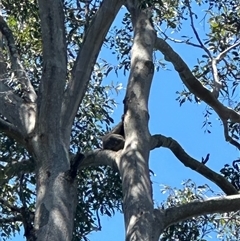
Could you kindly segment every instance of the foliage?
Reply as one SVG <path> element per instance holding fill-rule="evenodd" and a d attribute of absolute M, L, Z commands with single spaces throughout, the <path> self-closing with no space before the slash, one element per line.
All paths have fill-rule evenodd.
<path fill-rule="evenodd" d="M 225 165 L 220 171 L 223 175 L 226 178 L 232 183 L 237 190 L 240 190 L 240 173 L 239 164 L 240 160 L 234 160 L 231 167 L 229 164 L 225 164 Z"/>
<path fill-rule="evenodd" d="M 217 236 L 218 240 L 238 240 L 239 234 L 239 218 L 240 212 L 231 213 L 219 214 L 206 215 L 192 218 L 183 222 L 178 223 L 171 226 L 162 234 L 161 239 L 163 241 L 177 240 L 196 241 L 205 241 Z M 193 181 L 189 179 L 182 183 L 183 188 L 181 189 L 174 188 L 167 186 L 163 186 L 162 190 L 161 190 L 163 194 L 167 194 L 167 199 L 161 204 L 161 208 L 165 208 L 164 209 L 177 206 L 191 202 L 201 201 L 206 199 L 212 196 L 215 196 L 213 190 L 207 185 L 197 186 Z"/>
<path fill-rule="evenodd" d="M 192 72 L 207 89 L 214 89 L 215 83 L 220 83 L 219 98 L 230 107 L 239 112 L 240 104 L 238 96 L 240 79 L 239 52 L 240 8 L 237 0 L 228 0 L 224 1 L 210 0 L 203 1 L 199 0 L 169 0 L 165 1 L 141 1 L 140 8 L 145 9 L 151 9 L 151 15 L 152 23 L 160 36 L 174 43 L 186 44 L 202 50 L 202 56 L 193 67 Z M 101 148 L 101 137 L 113 122 L 111 115 L 116 104 L 109 94 L 111 90 L 119 90 L 119 86 L 103 86 L 102 81 L 114 70 L 117 75 L 120 69 L 126 75 L 130 69 L 130 53 L 133 36 L 133 31 L 129 13 L 125 13 L 120 26 L 114 26 L 105 40 L 105 47 L 110 49 L 118 62 L 116 66 L 103 60 L 98 60 L 94 67 L 89 85 L 85 96 L 75 118 L 72 130 L 70 152 L 75 153 Z M 17 164 L 31 158 L 30 154 L 21 146 L 1 133 L 0 138 L 0 210 L 2 222 L 0 224 L 2 231 L 1 235 L 4 241 L 20 230 L 21 224 L 18 217 L 24 207 L 30 212 L 34 212 L 35 192 L 35 177 L 32 173 L 17 169 Z M 74 235 L 74 240 L 86 239 L 85 235 L 94 230 L 101 230 L 99 214 L 111 216 L 117 210 L 121 210 L 121 203 L 122 193 L 120 180 L 118 174 L 110 168 L 100 167 L 82 170 L 78 176 L 78 198 L 79 204 L 77 208 Z M 1 0 L 3 14 L 13 33 L 21 60 L 35 89 L 38 90 L 42 69 L 42 49 L 40 23 L 36 0 L 21 1 Z M 213 232 L 219 232 L 219 240 L 232 240 L 239 236 L 237 218 L 238 214 L 212 215 L 201 216 L 169 227 L 162 236 L 162 240 L 169 240 L 173 237 L 183 240 L 198 240 L 204 241 L 204 237 Z M 68 57 L 68 78 L 78 51 L 85 39 L 85 34 L 91 21 L 99 8 L 101 1 L 74 1 L 68 0 L 63 2 L 64 6 Z M 163 191 L 168 192 L 167 200 L 161 206 L 165 208 L 175 206 L 192 201 L 206 199 L 206 192 L 212 193 L 211 189 L 206 185 L 198 187 L 191 181 L 187 181 L 182 191 L 165 186 Z M 239 190 L 239 171 L 233 166 L 226 165 L 220 172 Z M 202 101 L 187 90 L 177 91 L 177 100 L 181 105 L 187 101 L 198 103 Z M 9 67 L 7 82 L 21 96 L 21 85 L 11 72 Z M 231 137 L 235 140 L 239 140 L 240 136 L 239 124 L 227 122 L 228 127 Z M 212 109 L 206 108 L 203 125 L 210 134 Z M 195 26 L 201 17 L 201 22 L 210 24 L 203 38 L 197 31 Z M 186 24 L 190 24 L 193 33 L 188 36 L 181 36 L 181 31 Z M 166 67 L 166 62 L 155 57 L 155 69 L 159 70 Z M 3 39 L 1 45 L 2 51 L 9 62 L 7 47 Z M 198 6 L 205 8 L 204 16 L 199 15 Z M 227 223 L 234 228 L 228 230 L 226 227 Z"/>
<path fill-rule="evenodd" d="M 4 241 L 20 230 L 21 222 L 11 222 L 18 219 L 22 207 L 28 208 L 30 212 L 34 212 L 35 192 L 35 179 L 34 175 L 21 172 L 15 167 L 17 163 L 20 163 L 31 158 L 24 148 L 23 148 L 13 140 L 1 133 L 0 140 L 0 180 L 1 184 L 0 197 L 1 208 L 0 210 L 2 221 L 0 225 L 2 230 L 0 234 Z M 105 132 L 113 122 L 111 115 L 113 108 L 116 104 L 109 94 L 110 91 L 116 91 L 117 94 L 121 86 L 106 85 L 102 86 L 102 79 L 108 75 L 110 66 L 103 62 L 98 62 L 95 66 L 89 86 L 84 99 L 77 113 L 72 130 L 70 151 L 74 153 L 102 147 L 99 139 Z M 115 171 L 105 168 L 100 167 L 94 169 L 84 170 L 79 173 L 78 182 L 78 195 L 79 203 L 76 216 L 75 238 L 78 240 L 94 229 L 100 229 L 99 211 L 101 215 L 106 214 L 110 216 L 114 213 L 114 208 L 121 209 L 119 201 L 121 197 L 120 184 L 119 178 Z M 3 12 L 6 17 L 7 21 L 13 32 L 18 49 L 29 78 L 37 91 L 41 75 L 42 59 L 40 22 L 38 14 L 37 2 L 33 0 L 31 1 L 2 1 L 3 8 Z M 70 1 L 65 1 L 66 25 L 69 30 L 67 37 L 68 41 L 68 59 L 69 71 L 73 63 L 73 59 L 83 39 L 83 33 L 96 8 L 92 8 L 90 12 L 85 17 L 89 20 L 79 21 L 83 11 L 74 10 L 74 4 Z M 21 93 L 18 79 L 12 79 L 8 83 L 20 96 Z M 106 188 L 100 190 L 99 185 Z M 110 187 L 111 192 L 108 191 Z"/>

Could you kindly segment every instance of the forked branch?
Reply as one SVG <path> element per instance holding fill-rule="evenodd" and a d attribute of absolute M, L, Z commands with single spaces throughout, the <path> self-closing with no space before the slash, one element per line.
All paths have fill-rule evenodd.
<path fill-rule="evenodd" d="M 190 92 L 195 95 L 202 100 L 207 104 L 214 109 L 214 110 L 219 116 L 223 123 L 228 120 L 234 123 L 240 123 L 240 113 L 237 112 L 230 108 L 225 106 L 217 99 L 213 93 L 203 86 L 193 74 L 187 65 L 184 61 L 170 46 L 167 42 L 160 38 L 156 38 L 155 47 L 164 55 L 166 60 L 172 63 L 175 69 L 178 73 L 181 79 Z M 239 149 L 239 145 L 234 145 L 234 142 L 231 143 Z"/>

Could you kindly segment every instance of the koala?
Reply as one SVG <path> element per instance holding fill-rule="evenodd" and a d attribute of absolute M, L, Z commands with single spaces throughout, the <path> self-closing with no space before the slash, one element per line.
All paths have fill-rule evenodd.
<path fill-rule="evenodd" d="M 122 120 L 118 125 L 114 127 L 111 131 L 104 136 L 102 137 L 103 149 L 108 150 L 119 151 L 117 150 L 123 149 L 125 141 L 124 133 L 124 129 L 123 122 Z"/>

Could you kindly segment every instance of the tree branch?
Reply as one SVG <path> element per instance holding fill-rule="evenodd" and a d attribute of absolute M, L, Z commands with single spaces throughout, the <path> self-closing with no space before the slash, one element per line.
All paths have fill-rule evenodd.
<path fill-rule="evenodd" d="M 0 119 L 0 131 L 4 132 L 7 136 L 16 140 L 16 141 L 24 146 L 26 145 L 26 143 L 24 139 L 24 137 L 17 127 L 10 123 L 6 121 L 1 118 Z"/>
<path fill-rule="evenodd" d="M 190 20 L 192 29 L 197 40 L 201 48 L 206 52 L 209 57 L 210 58 L 211 58 L 211 54 L 210 51 L 206 48 L 201 40 L 197 31 L 195 27 L 194 20 L 193 21 L 193 16 L 196 15 L 192 12 L 192 8 L 190 4 L 189 0 L 187 0 L 186 3 L 187 7 L 189 11 Z"/>
<path fill-rule="evenodd" d="M 101 5 L 96 14 L 94 18 L 91 22 L 79 52 L 72 71 L 72 77 L 65 92 L 64 99 L 62 119 L 62 128 L 69 132 L 74 118 L 77 111 L 85 93 L 93 68 L 106 35 L 113 21 L 124 1 L 122 0 L 104 0 Z M 69 136 L 69 133 L 65 134 Z"/>
<path fill-rule="evenodd" d="M 153 149 L 157 147 L 164 147 L 170 149 L 177 158 L 187 167 L 188 167 L 197 172 L 208 179 L 213 182 L 223 190 L 227 195 L 231 195 L 238 194 L 238 192 L 233 185 L 229 182 L 221 175 L 213 171 L 209 168 L 200 162 L 199 162 L 187 154 L 181 146 L 177 141 L 169 137 L 166 137 L 162 135 L 153 135 L 151 141 L 151 149 Z"/>
<path fill-rule="evenodd" d="M 23 220 L 21 215 L 19 215 L 15 216 L 6 218 L 0 218 L 0 224 L 12 223 L 16 222 L 20 221 L 19 222 Z"/>
<path fill-rule="evenodd" d="M 240 41 L 237 41 L 237 42 L 227 48 L 223 51 L 216 57 L 216 61 L 218 62 L 224 58 L 226 54 L 232 50 L 233 49 L 239 46 L 240 45 Z"/>
<path fill-rule="evenodd" d="M 96 150 L 85 154 L 84 156 L 86 157 L 82 158 L 82 154 L 78 156 L 73 156 L 72 161 L 75 157 L 76 160 L 78 157 L 81 159 L 79 163 L 78 162 L 77 167 L 79 170 L 83 170 L 85 168 L 92 166 L 97 166 L 106 165 L 111 167 L 116 170 L 117 170 L 117 166 L 115 161 L 118 154 L 119 153 L 114 151 L 108 150 Z M 74 167 L 74 165 L 71 166 Z M 73 161 L 72 163 L 74 163 Z"/>
<path fill-rule="evenodd" d="M 165 210 L 159 210 L 155 209 L 155 216 L 159 223 L 160 222 L 164 222 L 164 224 L 165 228 L 166 228 L 175 223 L 183 221 L 190 218 L 202 215 L 217 213 L 222 213 L 234 211 L 238 211 L 240 208 L 240 194 L 237 195 L 217 197 L 202 201 L 196 201 L 186 204 L 184 204 L 178 207 L 172 207 Z"/>
<path fill-rule="evenodd" d="M 233 138 L 229 136 L 228 125 L 227 121 L 224 120 L 223 123 L 224 130 L 224 134 L 225 140 L 240 150 L 240 143 L 239 143 L 233 139 Z"/>
<path fill-rule="evenodd" d="M 11 124 L 17 128 L 19 132 L 22 136 L 26 137 L 26 135 L 32 131 L 35 125 L 35 115 L 36 111 L 35 107 L 35 103 L 25 103 L 23 99 L 16 95 L 8 86 L 3 83 L 3 81 L 0 81 L 0 114 L 4 116 Z"/>
<path fill-rule="evenodd" d="M 66 84 L 67 64 L 67 55 L 66 38 L 64 22 L 64 18 L 63 5 L 62 0 L 39 0 L 39 8 L 41 23 L 41 27 L 43 46 L 43 72 L 40 84 L 39 91 L 40 104 L 39 111 L 39 122 L 42 127 L 45 123 L 46 115 L 47 113 L 47 118 L 51 120 L 51 124 L 48 126 L 48 130 L 45 129 L 44 131 L 58 131 L 60 126 L 60 121 L 61 109 L 63 98 L 64 89 Z"/>
<path fill-rule="evenodd" d="M 167 42 L 160 38 L 156 38 L 155 47 L 162 52 L 165 57 L 166 61 L 168 61 L 172 63 L 175 69 L 178 73 L 181 79 L 190 92 L 195 95 L 206 103 L 211 106 L 221 119 L 223 123 L 228 120 L 232 121 L 234 123 L 240 123 L 240 113 L 237 112 L 230 108 L 225 106 L 215 97 L 214 93 L 205 88 L 192 73 L 188 66 L 183 60 L 170 46 Z"/>
<path fill-rule="evenodd" d="M 193 14 L 191 6 L 189 2 L 190 1 L 186 1 L 188 9 L 190 13 L 191 26 L 195 35 L 195 36 L 199 43 L 201 47 L 207 54 L 211 60 L 212 66 L 213 84 L 213 92 L 212 92 L 216 98 L 218 98 L 220 89 L 221 89 L 222 85 L 221 81 L 219 81 L 219 77 L 217 69 L 217 63 L 216 59 L 213 58 L 210 51 L 207 49 L 201 40 L 197 31 L 194 24 L 193 18 L 194 12 Z"/>
<path fill-rule="evenodd" d="M 192 73 L 188 66 L 187 65 L 179 55 L 171 48 L 169 44 L 162 39 L 158 38 L 157 38 L 155 43 L 155 47 L 164 55 L 166 60 L 172 63 L 175 69 L 179 74 L 179 75 L 183 82 L 189 90 L 191 92 L 195 95 L 201 99 L 214 109 L 221 119 L 228 120 L 229 118 L 232 122 L 236 123 L 240 123 L 240 114 L 235 111 L 232 109 L 225 106 L 217 100 L 211 92 L 202 85 Z"/>
<path fill-rule="evenodd" d="M 5 82 L 8 78 L 6 62 L 3 55 L 0 50 L 0 77 L 1 75 L 0 84 L 0 114 L 8 120 L 6 121 L 1 118 L 0 123 L 0 130 L 4 131 L 9 137 L 14 138 L 20 143 L 26 145 L 25 141 L 26 135 L 32 131 L 35 126 L 35 116 L 36 110 L 35 103 L 31 103 L 36 100 L 36 94 L 20 62 L 19 58 L 15 44 L 13 35 L 11 31 L 6 23 L 0 15 L 0 30 L 7 40 L 10 53 L 9 52 L 12 65 L 12 68 L 22 86 L 23 98 L 21 98 L 16 94 L 13 91 Z"/>
<path fill-rule="evenodd" d="M 11 30 L 10 29 L 5 21 L 1 15 L 0 17 L 0 30 L 6 39 L 8 44 L 10 58 L 12 70 L 13 70 L 17 78 L 17 79 L 21 84 L 22 90 L 26 101 L 32 102 L 36 102 L 37 97 L 36 93 L 29 79 L 28 78 L 24 68 L 21 63 L 15 43 L 14 37 Z"/>

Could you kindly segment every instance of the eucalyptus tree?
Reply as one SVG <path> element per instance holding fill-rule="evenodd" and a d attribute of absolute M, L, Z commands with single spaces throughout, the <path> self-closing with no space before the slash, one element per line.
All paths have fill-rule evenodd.
<path fill-rule="evenodd" d="M 148 124 L 149 120 L 148 102 L 154 71 L 164 64 L 153 59 L 154 52 L 159 51 L 167 62 L 172 64 L 186 88 L 180 94 L 178 99 L 181 105 L 187 100 L 206 103 L 209 107 L 206 115 L 216 112 L 222 124 L 225 139 L 236 148 L 240 149 L 239 138 L 239 100 L 234 100 L 233 96 L 239 89 L 239 49 L 240 9 L 237 1 L 218 1 L 210 0 L 204 3 L 200 1 L 141 1 L 137 0 L 69 1 L 52 0 L 26 1 L 6 1 L 2 3 L 2 15 L 0 19 L 0 28 L 2 36 L 1 48 L 0 83 L 0 128 L 3 134 L 1 141 L 5 146 L 1 153 L 1 184 L 4 195 L 0 199 L 3 215 L 1 223 L 7 232 L 9 226 L 13 232 L 19 222 L 23 223 L 27 240 L 70 240 L 83 237 L 86 229 L 78 224 L 89 216 L 89 204 L 94 209 L 110 215 L 108 208 L 118 207 L 122 194 L 122 199 L 126 236 L 126 240 L 156 240 L 167 237 L 166 229 L 172 225 L 202 215 L 238 211 L 240 206 L 239 186 L 230 174 L 227 166 L 222 171 L 223 175 L 217 173 L 206 166 L 207 158 L 201 161 L 196 160 L 188 154 L 176 140 L 161 134 L 151 135 Z M 227 195 L 206 200 L 200 198 L 188 199 L 189 203 L 181 204 L 169 196 L 170 204 L 154 209 L 149 167 L 149 155 L 151 150 L 160 147 L 168 148 L 184 164 L 216 184 Z M 104 102 L 109 100 L 100 84 L 103 77 L 113 70 L 117 71 L 122 68 L 128 76 L 128 82 L 124 99 L 124 110 L 119 124 L 103 138 L 106 148 L 101 148 L 100 137 L 103 132 L 95 127 L 99 121 L 110 123 L 111 119 L 108 112 L 111 104 Z M 188 66 L 169 44 L 171 41 L 189 45 L 200 49 L 204 54 L 192 71 Z M 105 70 L 96 62 L 104 43 L 117 52 L 118 66 L 113 66 L 109 63 L 105 64 Z M 201 38 L 195 27 L 195 7 L 202 7 L 206 9 L 205 20 L 209 25 L 205 39 Z M 189 21 L 193 36 L 183 36 L 181 40 L 171 38 L 170 31 L 181 31 L 183 21 Z M 126 12 L 122 20 L 122 26 L 109 30 L 121 7 L 125 8 Z M 105 175 L 113 177 L 113 191 L 109 188 L 111 184 L 101 185 Z M 107 207 L 101 206 L 101 202 L 93 202 L 100 190 L 102 193 L 97 200 L 104 202 L 110 200 Z M 103 175 L 89 184 L 89 177 L 102 171 Z M 116 171 L 120 174 L 122 193 L 119 188 L 119 180 L 115 178 Z M 108 169 L 101 169 L 101 166 L 110 166 L 113 172 Z M 90 226 L 94 221 L 88 218 L 87 222 Z M 81 213 L 81 208 L 87 211 Z M 81 170 L 88 168 L 86 172 Z M 29 183 L 35 186 L 29 187 Z"/>

